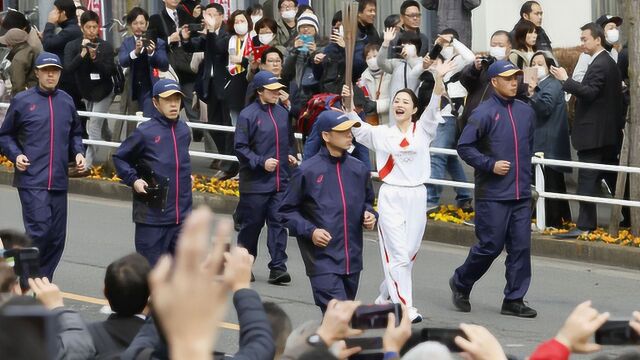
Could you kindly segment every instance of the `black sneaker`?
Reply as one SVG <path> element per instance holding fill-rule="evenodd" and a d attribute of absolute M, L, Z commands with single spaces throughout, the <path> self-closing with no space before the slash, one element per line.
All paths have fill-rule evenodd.
<path fill-rule="evenodd" d="M 535 318 L 537 315 L 537 311 L 530 307 L 525 304 L 523 300 L 509 301 L 504 300 L 502 305 L 501 314 L 506 315 L 519 317 L 526 318 Z"/>
<path fill-rule="evenodd" d="M 466 213 L 470 213 L 474 212 L 474 209 L 472 205 L 472 201 L 471 200 L 467 200 L 469 201 L 466 201 L 458 207 L 462 210 L 462 211 Z"/>
<path fill-rule="evenodd" d="M 269 280 L 268 278 L 268 283 L 272 284 L 277 285 L 283 284 L 291 282 L 291 278 L 288 272 L 280 270 L 271 270 L 270 273 Z"/>
<path fill-rule="evenodd" d="M 471 312 L 471 307 L 469 299 L 469 295 L 463 293 L 459 291 L 455 285 L 453 277 L 449 279 L 449 283 L 452 293 L 452 303 L 459 311 L 464 312 Z"/>

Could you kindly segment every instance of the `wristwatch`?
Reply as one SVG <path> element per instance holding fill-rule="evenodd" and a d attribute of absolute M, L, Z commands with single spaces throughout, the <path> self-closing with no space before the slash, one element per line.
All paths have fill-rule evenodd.
<path fill-rule="evenodd" d="M 313 347 L 322 348 L 326 348 L 327 346 L 321 337 L 317 334 L 311 334 L 307 339 L 307 343 Z"/>

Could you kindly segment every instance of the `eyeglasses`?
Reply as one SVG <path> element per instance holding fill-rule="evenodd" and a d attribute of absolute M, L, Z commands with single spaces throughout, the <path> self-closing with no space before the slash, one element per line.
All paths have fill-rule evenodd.
<path fill-rule="evenodd" d="M 282 62 L 282 60 L 278 59 L 276 60 L 266 60 L 266 63 L 271 64 L 281 64 Z"/>
<path fill-rule="evenodd" d="M 407 16 L 405 17 L 416 19 L 421 17 L 421 13 L 414 13 L 410 14 L 406 14 L 403 16 Z"/>
<path fill-rule="evenodd" d="M 295 6 L 284 6 L 280 8 L 282 11 L 295 10 Z"/>

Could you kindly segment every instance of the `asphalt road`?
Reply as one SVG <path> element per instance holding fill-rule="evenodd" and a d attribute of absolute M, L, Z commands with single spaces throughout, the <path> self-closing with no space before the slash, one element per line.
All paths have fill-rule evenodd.
<path fill-rule="evenodd" d="M 521 319 L 502 316 L 499 312 L 504 284 L 504 256 L 500 257 L 488 273 L 477 285 L 471 297 L 473 311 L 467 314 L 456 312 L 450 302 L 450 292 L 447 282 L 454 269 L 464 261 L 468 249 L 426 241 L 422 246 L 414 271 L 414 301 L 426 319 L 420 326 L 455 327 L 461 322 L 482 324 L 490 329 L 502 343 L 506 352 L 523 358 L 533 350 L 537 344 L 553 336 L 573 307 L 584 299 L 592 299 L 597 309 L 611 312 L 614 319 L 628 319 L 632 311 L 640 308 L 637 297 L 640 286 L 640 273 L 617 268 L 535 257 L 533 261 L 533 282 L 526 300 L 540 312 L 537 319 Z M 102 285 L 105 268 L 113 260 L 134 251 L 130 203 L 69 195 L 69 226 L 67 244 L 63 258 L 54 280 L 68 296 L 67 304 L 82 313 L 87 321 L 95 321 L 107 317 L 101 313 Z M 308 280 L 304 275 L 304 270 L 295 239 L 289 242 L 289 268 L 294 280 L 290 286 L 273 286 L 266 283 L 268 275 L 266 245 L 262 245 L 254 270 L 257 280 L 253 285 L 264 300 L 279 303 L 290 316 L 295 327 L 310 319 L 320 319 L 320 313 L 314 305 Z M 382 278 L 381 265 L 375 234 L 368 233 L 365 246 L 365 270 L 362 275 L 358 298 L 368 304 L 375 299 L 379 283 Z M 0 185 L 0 228 L 11 227 L 22 230 L 19 200 L 15 189 Z M 218 343 L 219 350 L 233 352 L 237 350 L 238 332 L 227 324 Z M 225 321 L 232 324 L 238 323 L 232 307 Z M 604 352 L 614 354 L 629 349 L 607 347 Z"/>

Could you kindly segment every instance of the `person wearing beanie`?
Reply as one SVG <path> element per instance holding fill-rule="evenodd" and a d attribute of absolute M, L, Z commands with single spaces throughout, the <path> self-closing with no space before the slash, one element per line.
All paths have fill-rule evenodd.
<path fill-rule="evenodd" d="M 29 34 L 25 31 L 19 28 L 12 28 L 0 37 L 0 43 L 10 48 L 11 50 L 6 59 L 12 62 L 9 68 L 9 75 L 12 86 L 11 95 L 14 96 L 22 91 L 35 86 L 38 82 L 34 70 L 34 61 L 39 52 L 28 44 L 28 40 Z"/>
<path fill-rule="evenodd" d="M 28 37 L 27 41 L 31 47 L 32 47 L 39 53 L 43 51 L 43 47 L 42 42 L 38 35 L 37 31 L 33 31 L 30 22 L 26 18 L 23 13 L 10 9 L 7 12 L 0 25 L 0 36 L 5 34 L 9 30 L 14 28 L 18 28 L 23 30 L 28 33 Z"/>

